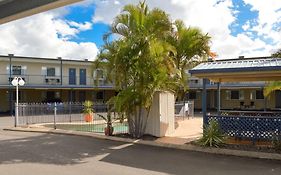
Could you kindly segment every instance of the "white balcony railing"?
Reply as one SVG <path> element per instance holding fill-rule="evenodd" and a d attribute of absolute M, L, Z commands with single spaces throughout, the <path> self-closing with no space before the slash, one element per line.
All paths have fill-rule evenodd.
<path fill-rule="evenodd" d="M 24 80 L 26 85 L 46 85 L 55 86 L 53 85 L 59 86 L 57 85 L 70 86 L 108 86 L 108 87 L 112 86 L 112 83 L 111 83 L 106 80 L 98 80 L 98 82 L 99 83 L 94 82 L 96 81 L 93 77 L 83 77 L 81 80 L 79 76 L 69 78 L 71 77 L 67 76 L 54 76 L 34 75 L 12 75 L 10 79 L 10 77 L 9 74 L 0 74 L 0 85 L 4 85 L 8 86 L 10 81 L 14 78 L 12 77 L 18 76 L 22 77 Z"/>

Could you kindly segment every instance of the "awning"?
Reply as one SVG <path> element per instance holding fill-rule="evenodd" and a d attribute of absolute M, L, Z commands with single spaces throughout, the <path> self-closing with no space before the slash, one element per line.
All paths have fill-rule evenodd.
<path fill-rule="evenodd" d="M 206 78 L 212 81 L 217 82 L 230 82 L 253 81 L 276 81 L 281 80 L 281 58 L 256 58 L 254 59 L 243 59 L 225 60 L 209 62 L 202 63 L 197 66 L 189 71 L 190 75 L 200 78 Z"/>
<path fill-rule="evenodd" d="M 81 0 L 23 0 L 0 0 L 0 24 L 2 24 L 18 19 L 32 15 L 50 10 L 56 8 L 71 4 L 76 2 L 83 1 Z"/>

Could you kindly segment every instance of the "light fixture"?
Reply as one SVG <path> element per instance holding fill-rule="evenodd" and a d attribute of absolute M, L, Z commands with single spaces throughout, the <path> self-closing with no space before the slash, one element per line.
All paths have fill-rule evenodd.
<path fill-rule="evenodd" d="M 15 119 L 15 127 L 19 126 L 18 125 L 18 106 L 19 108 L 18 101 L 19 101 L 18 98 L 18 88 L 19 86 L 23 86 L 25 83 L 25 81 L 20 77 L 14 77 L 11 83 L 12 85 L 16 87 L 16 104 Z"/>

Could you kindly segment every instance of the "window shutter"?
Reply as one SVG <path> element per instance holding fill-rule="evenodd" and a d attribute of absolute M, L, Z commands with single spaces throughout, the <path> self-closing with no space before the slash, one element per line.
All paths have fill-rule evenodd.
<path fill-rule="evenodd" d="M 252 90 L 250 94 L 250 100 L 252 100 L 256 99 L 256 91 L 254 90 Z"/>
<path fill-rule="evenodd" d="M 231 95 L 231 91 L 230 90 L 226 90 L 226 100 L 230 100 Z"/>
<path fill-rule="evenodd" d="M 239 92 L 239 100 L 244 100 L 244 92 L 245 91 L 241 90 Z"/>
<path fill-rule="evenodd" d="M 27 67 L 28 66 L 22 66 L 22 75 L 26 75 Z"/>
<path fill-rule="evenodd" d="M 7 65 L 6 70 L 6 72 L 9 76 L 10 72 L 10 65 Z"/>
<path fill-rule="evenodd" d="M 59 67 L 55 67 L 55 76 L 60 76 L 60 68 Z"/>
<path fill-rule="evenodd" d="M 47 67 L 42 67 L 41 74 L 45 76 L 47 75 Z"/>

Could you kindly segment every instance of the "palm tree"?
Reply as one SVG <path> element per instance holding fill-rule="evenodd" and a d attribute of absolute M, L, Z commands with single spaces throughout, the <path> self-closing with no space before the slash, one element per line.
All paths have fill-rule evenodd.
<path fill-rule="evenodd" d="M 204 60 L 209 53 L 209 46 L 210 38 L 207 34 L 203 34 L 198 28 L 186 27 L 183 22 L 178 20 L 173 25 L 168 14 L 157 8 L 149 10 L 144 0 L 137 5 L 126 5 L 121 13 L 117 16 L 112 24 L 110 32 L 104 35 L 105 44 L 95 65 L 101 65 L 106 69 L 108 79 L 112 81 L 119 93 L 113 100 L 115 108 L 122 116 L 125 115 L 128 120 L 130 133 L 135 137 L 141 137 L 144 133 L 153 97 L 156 91 L 161 90 L 168 90 L 174 92 L 178 92 L 177 88 L 186 90 L 187 79 L 185 70 Z M 118 40 L 110 41 L 112 36 L 118 36 Z M 173 30 L 174 25 L 177 31 Z"/>
<path fill-rule="evenodd" d="M 96 65 L 102 62 L 107 70 L 109 79 L 113 81 L 119 93 L 114 99 L 115 110 L 121 113 L 127 117 L 129 125 L 129 129 L 132 136 L 137 138 L 141 137 L 144 133 L 153 97 L 156 91 L 161 90 L 173 90 L 175 86 L 174 77 L 176 70 L 173 59 L 169 56 L 172 53 L 176 54 L 174 48 L 167 42 L 163 38 L 167 37 L 170 34 L 172 26 L 169 17 L 164 11 L 157 9 L 149 10 L 144 2 L 140 2 L 138 6 L 130 5 L 125 6 L 122 13 L 116 17 L 112 25 L 110 33 L 109 33 L 104 36 L 106 43 L 103 48 L 96 63 Z M 113 35 L 119 35 L 119 39 L 109 43 L 108 38 Z"/>
<path fill-rule="evenodd" d="M 274 81 L 276 82 L 272 82 L 267 85 L 264 90 L 264 96 L 268 96 L 273 92 L 277 90 L 281 90 L 281 81 Z"/>
<path fill-rule="evenodd" d="M 264 96 L 268 96 L 273 92 L 277 90 L 281 90 L 281 81 L 276 81 L 272 82 L 268 83 L 269 84 L 265 87 L 264 92 Z M 271 55 L 273 56 L 271 57 L 280 58 L 281 58 L 281 49 L 280 49 Z"/>
<path fill-rule="evenodd" d="M 181 74 L 180 79 L 181 77 L 181 87 L 178 91 L 178 94 L 179 98 L 183 98 L 183 96 L 186 92 L 187 88 L 187 78 L 188 78 L 186 73 L 187 69 L 189 69 L 195 66 L 201 62 L 206 60 L 208 56 L 212 55 L 211 54 L 210 49 L 210 37 L 208 34 L 204 34 L 199 28 L 191 27 L 186 27 L 183 22 L 184 21 L 178 20 L 177 19 L 174 23 L 174 32 L 172 36 L 171 34 L 168 40 L 176 49 L 176 53 L 178 53 L 173 57 L 176 64 L 177 69 L 179 70 Z"/>

